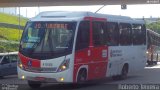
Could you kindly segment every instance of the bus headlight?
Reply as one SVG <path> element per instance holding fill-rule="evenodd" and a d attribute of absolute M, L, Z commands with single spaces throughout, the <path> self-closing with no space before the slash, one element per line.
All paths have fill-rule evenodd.
<path fill-rule="evenodd" d="M 19 68 L 23 69 L 23 65 L 21 61 L 20 60 L 19 56 L 18 59 L 17 64 Z"/>
<path fill-rule="evenodd" d="M 23 65 L 21 64 L 18 65 L 20 66 L 18 67 L 23 68 Z"/>
<path fill-rule="evenodd" d="M 61 64 L 58 69 L 58 72 L 60 72 L 68 69 L 69 68 L 69 64 L 70 60 L 68 59 L 66 60 L 64 60 Z"/>

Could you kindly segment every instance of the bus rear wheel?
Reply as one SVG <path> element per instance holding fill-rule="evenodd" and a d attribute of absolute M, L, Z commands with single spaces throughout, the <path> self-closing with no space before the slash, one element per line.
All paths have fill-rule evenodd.
<path fill-rule="evenodd" d="M 32 88 L 35 89 L 36 88 L 40 88 L 41 84 L 40 82 L 34 81 L 28 81 L 28 85 Z"/>
<path fill-rule="evenodd" d="M 128 65 L 124 65 L 121 72 L 121 75 L 112 76 L 112 79 L 115 80 L 123 80 L 127 78 L 128 70 Z"/>
<path fill-rule="evenodd" d="M 86 81 L 87 77 L 87 73 L 86 69 L 81 69 L 78 74 L 77 81 L 77 83 L 82 83 Z"/>
<path fill-rule="evenodd" d="M 128 70 L 128 65 L 124 65 L 122 71 L 121 72 L 120 79 L 123 80 L 127 78 Z"/>

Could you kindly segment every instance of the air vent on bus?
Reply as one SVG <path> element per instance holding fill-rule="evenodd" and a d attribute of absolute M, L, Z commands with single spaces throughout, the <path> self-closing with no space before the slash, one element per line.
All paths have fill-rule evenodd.
<path fill-rule="evenodd" d="M 43 18 L 63 18 L 67 16 L 65 16 L 40 16 Z"/>

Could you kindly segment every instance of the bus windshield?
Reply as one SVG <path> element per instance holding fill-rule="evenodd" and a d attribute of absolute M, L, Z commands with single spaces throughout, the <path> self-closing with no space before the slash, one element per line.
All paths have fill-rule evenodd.
<path fill-rule="evenodd" d="M 72 52 L 73 43 L 76 26 L 76 22 L 28 22 L 24 31 L 23 34 L 20 45 L 20 53 L 21 53 L 26 56 L 29 56 L 30 58 L 41 59 L 47 59 L 61 56 L 66 55 Z"/>

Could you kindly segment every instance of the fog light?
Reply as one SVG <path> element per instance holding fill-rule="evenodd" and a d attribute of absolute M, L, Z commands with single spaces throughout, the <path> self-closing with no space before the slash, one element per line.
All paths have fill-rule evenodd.
<path fill-rule="evenodd" d="M 147 50 L 146 54 L 150 53 L 148 52 Z"/>
<path fill-rule="evenodd" d="M 64 78 L 62 77 L 58 79 L 62 82 L 63 80 L 64 82 Z"/>
<path fill-rule="evenodd" d="M 23 74 L 21 78 L 24 80 L 25 78 L 25 76 Z"/>

